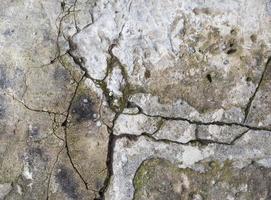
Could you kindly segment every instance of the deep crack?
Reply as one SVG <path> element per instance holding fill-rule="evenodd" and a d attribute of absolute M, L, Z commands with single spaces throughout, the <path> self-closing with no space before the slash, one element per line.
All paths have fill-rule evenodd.
<path fill-rule="evenodd" d="M 206 139 L 202 139 L 198 138 L 191 140 L 190 140 L 187 142 L 181 142 L 173 140 L 165 139 L 158 139 L 156 138 L 152 135 L 148 133 L 141 133 L 140 135 L 128 134 L 122 134 L 115 136 L 115 140 L 123 138 L 126 138 L 132 141 L 136 141 L 141 137 L 146 137 L 150 139 L 155 142 L 160 142 L 169 144 L 188 145 L 206 146 L 207 145 L 211 144 L 228 145 L 226 146 L 234 145 L 236 141 L 243 137 L 249 130 L 246 130 L 237 136 L 229 142 L 222 142 L 214 140 Z"/>
<path fill-rule="evenodd" d="M 138 108 L 139 109 L 139 113 L 144 115 L 148 117 L 157 118 L 161 118 L 166 120 L 181 121 L 185 121 L 191 124 L 200 125 L 208 125 L 227 126 L 238 126 L 250 129 L 250 130 L 261 131 L 267 131 L 271 132 L 271 128 L 267 127 L 259 126 L 261 127 L 255 126 L 253 126 L 241 123 L 236 122 L 232 122 L 216 121 L 206 122 L 195 120 L 190 119 L 181 117 L 171 117 L 160 115 L 152 115 L 145 112 L 144 111 L 141 107 L 132 102 L 132 103 L 129 104 L 132 105 Z"/>

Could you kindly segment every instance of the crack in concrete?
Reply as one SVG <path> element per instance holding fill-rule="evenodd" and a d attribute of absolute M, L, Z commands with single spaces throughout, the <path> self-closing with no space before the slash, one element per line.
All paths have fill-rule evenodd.
<path fill-rule="evenodd" d="M 66 17 L 67 17 L 71 14 L 73 14 L 74 16 L 74 20 L 76 20 L 75 18 L 75 12 L 76 12 L 75 8 L 77 1 L 77 0 L 75 1 L 73 5 L 72 5 L 67 9 L 65 9 L 66 5 L 66 1 L 64 0 L 61 2 L 61 6 L 62 10 L 61 12 L 58 16 L 56 20 L 57 33 L 56 42 L 56 48 L 57 52 L 55 57 L 51 60 L 50 61 L 49 63 L 41 65 L 42 66 L 36 68 L 40 68 L 48 66 L 54 63 L 62 57 L 66 55 L 68 53 L 66 52 L 62 54 L 61 53 L 60 42 L 59 40 L 62 33 L 63 38 L 67 41 L 68 41 L 64 34 L 62 30 L 62 24 Z M 77 30 L 77 28 L 75 25 L 75 29 Z M 74 35 L 78 33 L 78 31 L 74 34 Z M 58 19 L 60 21 L 57 23 Z M 76 22 L 73 23 L 77 24 Z"/>
<path fill-rule="evenodd" d="M 262 131 L 271 131 L 271 129 L 267 127 L 259 127 L 251 126 L 246 124 L 233 122 L 223 122 L 219 121 L 207 122 L 197 121 L 179 117 L 169 117 L 158 115 L 150 115 L 144 112 L 142 108 L 137 105 L 136 106 L 140 112 L 137 114 L 143 114 L 148 117 L 158 117 L 164 120 L 176 120 L 185 121 L 191 124 L 200 125 L 207 125 L 230 126 L 234 126 L 234 125 L 242 127 L 247 128 L 247 130 L 238 135 L 229 142 L 221 142 L 214 140 L 210 140 L 197 138 L 184 143 L 172 140 L 164 139 L 156 139 L 153 134 L 143 133 L 139 135 L 124 134 L 118 135 L 114 135 L 113 130 L 115 122 L 118 117 L 123 111 L 123 109 L 127 107 L 128 101 L 128 96 L 126 97 L 126 103 L 122 110 L 117 111 L 115 110 L 116 115 L 113 121 L 113 125 L 110 127 L 105 124 L 107 126 L 109 134 L 108 151 L 106 164 L 107 166 L 107 175 L 103 185 L 99 192 L 99 197 L 95 198 L 95 200 L 104 200 L 106 192 L 110 184 L 111 179 L 113 175 L 113 157 L 115 144 L 117 140 L 124 137 L 130 140 L 136 141 L 140 137 L 147 137 L 153 141 L 167 143 L 183 145 L 192 145 L 205 146 L 210 144 L 227 145 L 235 145 L 236 141 L 243 137 L 249 130 Z M 74 56 L 71 52 L 72 49 L 75 48 L 75 44 L 72 43 L 71 38 L 69 38 L 70 49 L 68 50 L 68 54 L 72 57 L 74 61 L 80 68 L 85 74 L 85 77 L 91 79 L 94 83 L 99 85 L 99 81 L 94 79 L 89 75 L 87 70 L 82 64 L 83 60 Z M 112 51 L 112 50 L 116 44 L 112 43 L 108 51 L 110 56 L 111 56 L 110 60 L 116 58 Z M 108 65 L 106 75 L 103 80 L 105 80 L 109 73 L 109 67 Z M 159 131 L 160 127 L 154 132 L 154 134 Z M 103 93 L 106 97 L 106 91 L 103 90 Z M 112 107 L 110 107 L 113 111 Z"/>
<path fill-rule="evenodd" d="M 123 111 L 123 109 L 116 113 L 113 123 L 112 127 L 107 126 L 110 134 L 109 139 L 108 147 L 107 166 L 108 173 L 106 179 L 102 188 L 99 192 L 100 196 L 99 198 L 95 198 L 95 200 L 104 200 L 106 192 L 109 186 L 111 179 L 113 175 L 113 157 L 115 144 L 117 140 L 124 137 L 130 140 L 136 141 L 140 137 L 147 137 L 153 141 L 167 143 L 183 145 L 192 145 L 205 146 L 210 144 L 227 145 L 235 145 L 236 141 L 242 138 L 249 130 L 262 131 L 271 131 L 271 129 L 267 127 L 258 127 L 250 126 L 245 124 L 233 122 L 222 122 L 218 121 L 208 122 L 197 121 L 179 117 L 175 118 L 176 117 L 169 117 L 158 115 L 150 115 L 144 112 L 142 108 L 136 105 L 139 111 L 137 114 L 143 114 L 148 117 L 155 117 L 160 118 L 164 120 L 176 120 L 185 121 L 191 124 L 200 125 L 207 125 L 230 126 L 234 126 L 234 125 L 242 127 L 247 128 L 247 130 L 241 133 L 234 138 L 229 142 L 221 142 L 214 140 L 201 139 L 196 137 L 196 139 L 188 141 L 189 142 L 184 143 L 172 140 L 164 139 L 156 139 L 153 135 L 158 132 L 161 126 L 157 128 L 153 134 L 143 133 L 139 135 L 124 134 L 118 135 L 114 135 L 113 131 L 115 124 L 115 122 L 118 117 Z M 112 57 L 112 50 L 115 44 L 112 44 L 110 54 Z M 127 103 L 124 108 L 128 107 L 127 104 L 129 104 L 128 99 L 128 95 L 126 98 Z"/>
<path fill-rule="evenodd" d="M 98 197 L 93 200 L 104 200 L 105 198 L 105 194 L 110 184 L 111 179 L 113 175 L 113 158 L 115 142 L 116 139 L 114 133 L 113 135 L 112 129 L 108 127 L 109 137 L 108 147 L 107 156 L 106 164 L 107 168 L 107 175 L 104 181 L 103 186 L 99 191 L 99 197 Z"/>
<path fill-rule="evenodd" d="M 70 101 L 65 119 L 62 124 L 64 128 L 64 139 L 66 152 L 70 162 L 74 170 L 79 177 L 83 183 L 87 191 L 88 190 L 92 190 L 93 192 L 97 192 L 89 187 L 87 182 L 82 175 L 75 165 L 75 164 L 70 153 L 70 152 L 67 133 L 68 129 L 69 118 L 72 104 L 77 94 L 78 89 L 82 81 L 86 78 L 90 79 L 92 81 L 97 85 L 97 81 L 90 76 L 87 69 L 83 66 L 82 62 L 83 62 L 82 58 L 78 58 L 74 55 L 72 54 L 72 50 L 76 49 L 76 44 L 73 43 L 72 38 L 81 31 L 93 24 L 94 22 L 93 16 L 91 13 L 92 21 L 92 22 L 88 24 L 81 30 L 79 28 L 77 25 L 75 14 L 74 15 L 74 19 L 75 27 L 77 31 L 73 36 L 69 37 L 68 38 L 64 37 L 67 41 L 69 45 L 69 48 L 64 55 L 69 55 L 73 60 L 76 65 L 80 68 L 83 73 L 82 77 L 81 78 L 78 82 L 76 82 L 77 85 Z M 59 24 L 57 40 L 57 44 L 58 54 L 55 59 L 50 62 L 52 63 L 54 62 L 61 57 L 60 52 L 59 39 L 62 29 L 62 22 L 66 16 L 67 16 L 71 13 L 70 9 L 73 9 L 73 12 L 75 12 L 75 8 L 77 1 L 78 0 L 76 0 L 73 5 L 68 9 L 68 13 L 62 17 Z M 109 136 L 109 141 L 108 146 L 110 146 L 112 140 L 111 140 Z M 60 62 L 66 70 L 67 69 L 64 64 Z M 109 161 L 107 161 L 108 166 L 109 165 Z"/>
<path fill-rule="evenodd" d="M 57 28 L 58 28 L 56 43 L 57 50 L 57 54 L 54 60 L 50 61 L 52 62 L 57 59 L 60 55 L 61 53 L 60 42 L 59 40 L 62 33 L 63 37 L 64 35 L 62 31 L 62 24 L 64 19 L 72 13 L 71 9 L 73 9 L 73 5 L 72 5 L 66 10 L 68 11 L 63 10 L 59 15 L 58 18 L 60 18 Z M 66 12 L 66 14 L 64 14 L 61 18 L 60 16 L 64 13 Z"/>
<path fill-rule="evenodd" d="M 234 122 L 213 121 L 209 122 L 205 122 L 197 120 L 187 119 L 189 118 L 177 117 L 171 117 L 160 115 L 152 115 L 145 112 L 144 111 L 141 107 L 133 102 L 130 102 L 130 105 L 132 105 L 138 108 L 139 112 L 139 114 L 142 114 L 148 117 L 157 118 L 161 118 L 165 120 L 181 121 L 185 121 L 191 124 L 200 125 L 208 125 L 227 126 L 238 126 L 250 129 L 250 130 L 261 131 L 267 131 L 271 132 L 271 128 L 262 126 L 253 126 L 242 123 Z"/>
<path fill-rule="evenodd" d="M 112 105 L 111 100 L 112 100 L 107 89 L 101 86 L 107 78 L 112 67 L 111 65 L 117 62 L 121 68 L 122 73 L 126 73 L 122 65 L 118 59 L 113 53 L 112 51 L 116 44 L 114 41 L 110 46 L 109 44 L 108 52 L 110 56 L 110 57 L 107 61 L 107 66 L 106 73 L 105 77 L 101 80 L 97 80 L 93 78 L 88 74 L 88 70 L 82 64 L 83 60 L 82 58 L 78 58 L 72 54 L 72 50 L 76 50 L 76 44 L 74 44 L 71 37 L 68 39 L 70 48 L 67 52 L 72 57 L 74 61 L 80 68 L 84 73 L 86 78 L 88 78 L 96 85 L 100 86 L 107 101 L 112 111 L 115 112 L 115 116 L 113 120 L 112 121 L 113 125 L 111 127 L 104 123 L 108 130 L 109 136 L 107 155 L 106 165 L 107 167 L 107 175 L 104 181 L 103 186 L 99 191 L 99 197 L 98 197 L 93 200 L 104 200 L 105 196 L 105 192 L 106 192 L 109 186 L 113 172 L 113 157 L 115 142 L 117 138 L 116 137 L 113 133 L 113 129 L 115 124 L 115 122 L 118 117 L 123 111 L 123 110 L 127 105 L 128 100 L 128 96 L 125 96 L 124 98 L 126 102 L 124 106 L 119 110 L 116 110 Z M 124 25 L 123 25 L 117 39 L 113 40 L 117 42 L 120 36 L 121 38 L 121 33 L 123 29 Z M 123 76 L 124 78 L 127 86 L 128 81 L 126 78 L 126 74 Z"/>
<path fill-rule="evenodd" d="M 23 93 L 21 97 L 21 99 L 24 99 L 24 97 L 28 89 L 27 78 L 26 74 L 28 73 L 29 69 L 27 69 L 27 70 L 24 74 L 24 79 L 23 77 L 25 87 Z"/>
<path fill-rule="evenodd" d="M 2 92 L 4 93 L 0 93 L 3 95 L 11 98 L 15 101 L 19 103 L 26 108 L 26 109 L 31 111 L 34 112 L 46 113 L 50 115 L 52 114 L 61 116 L 65 116 L 65 114 L 63 113 L 59 113 L 54 111 L 48 110 L 39 109 L 33 108 L 28 105 L 22 101 L 17 98 L 13 95 L 6 92 Z"/>
<path fill-rule="evenodd" d="M 115 123 L 120 114 L 122 114 L 123 110 L 121 111 L 116 113 L 116 114 L 113 120 L 112 121 L 113 125 L 111 127 L 106 125 L 108 130 L 109 136 L 108 149 L 107 154 L 107 159 L 106 163 L 107 167 L 107 175 L 102 188 L 100 189 L 99 194 L 100 195 L 99 197 L 94 199 L 95 200 L 104 200 L 105 198 L 105 194 L 110 184 L 111 179 L 114 173 L 113 170 L 113 164 L 114 148 L 117 140 L 122 137 L 124 136 L 124 134 L 119 135 L 115 135 L 113 130 L 115 125 Z M 125 133 L 125 137 L 132 139 L 133 139 L 138 136 L 126 134 Z M 162 127 L 158 125 L 157 129 L 151 134 L 148 135 L 150 135 L 154 134 Z"/>
<path fill-rule="evenodd" d="M 68 69 L 68 68 L 62 59 L 63 56 L 68 55 L 67 52 L 63 55 L 59 56 L 58 60 L 60 64 L 64 67 L 65 70 L 67 70 L 70 76 L 75 83 L 79 83 L 78 82 L 74 76 L 71 70 Z"/>
<path fill-rule="evenodd" d="M 80 30 L 80 29 L 77 24 L 77 21 L 75 13 L 77 2 L 79 0 L 75 0 L 73 6 L 73 11 L 74 25 L 78 33 Z"/>
<path fill-rule="evenodd" d="M 57 156 L 51 169 L 48 176 L 47 188 L 46 193 L 46 200 L 49 200 L 50 196 L 50 190 L 51 180 L 53 172 L 54 169 L 59 159 L 59 155 L 60 155 L 64 148 L 64 146 L 62 146 L 60 150 L 57 154 Z"/>
<path fill-rule="evenodd" d="M 107 165 L 107 175 L 104 181 L 103 186 L 99 191 L 99 197 L 98 197 L 93 200 L 104 200 L 105 198 L 105 194 L 110 184 L 111 179 L 113 175 L 113 159 L 114 149 L 117 138 L 116 134 L 115 136 L 113 132 L 113 131 L 115 124 L 115 122 L 120 114 L 122 113 L 122 111 L 120 112 L 115 113 L 114 119 L 112 121 L 112 126 L 109 126 L 105 124 L 107 127 L 107 128 L 109 135 L 108 147 L 107 154 L 106 167 Z"/>
<path fill-rule="evenodd" d="M 81 83 L 85 80 L 86 76 L 86 74 L 83 74 L 81 78 L 78 82 L 72 97 L 70 101 L 69 106 L 67 110 L 67 113 L 65 119 L 62 124 L 62 125 L 64 128 L 64 140 L 66 152 L 70 162 L 76 174 L 77 174 L 84 185 L 86 189 L 87 190 L 94 191 L 92 192 L 97 192 L 97 191 L 93 189 L 88 186 L 88 183 L 80 172 L 78 168 L 77 169 L 76 164 L 73 160 L 71 155 L 70 150 L 68 139 L 68 131 L 69 119 L 71 112 L 72 105 L 76 96 Z"/>
<path fill-rule="evenodd" d="M 95 79 L 89 75 L 87 68 L 83 66 L 84 60 L 82 57 L 76 57 L 71 51 L 76 50 L 77 46 L 72 40 L 72 36 L 68 38 L 69 46 L 70 47 L 68 51 L 67 50 L 68 55 L 72 58 L 76 65 L 78 65 L 81 70 L 85 73 L 85 77 L 91 80 L 98 88 L 102 89 L 103 93 L 103 94 L 106 98 L 107 102 L 109 105 L 112 111 L 116 112 L 114 113 L 121 112 L 127 105 L 128 99 L 127 92 L 130 88 L 130 85 L 127 78 L 127 73 L 125 70 L 125 68 L 121 63 L 118 58 L 114 55 L 112 51 L 115 46 L 116 46 L 119 39 L 123 30 L 124 25 L 123 25 L 121 30 L 119 34 L 118 33 L 118 38 L 114 39 L 112 44 L 109 45 L 108 49 L 108 53 L 110 57 L 107 61 L 107 66 L 105 75 L 102 80 Z M 112 71 L 114 67 L 113 65 L 116 65 L 120 67 L 121 71 L 123 77 L 125 82 L 125 87 L 121 90 L 123 90 L 123 97 L 119 100 L 121 101 L 120 105 L 121 104 L 120 108 L 116 107 L 113 102 L 113 98 L 110 94 L 110 92 L 106 85 L 105 81 L 109 75 L 110 71 Z"/>
<path fill-rule="evenodd" d="M 115 135 L 115 140 L 123 138 L 126 138 L 132 141 L 136 141 L 141 137 L 146 137 L 150 139 L 155 142 L 159 142 L 169 144 L 188 145 L 207 146 L 205 145 L 213 144 L 226 145 L 228 146 L 233 145 L 246 134 L 249 130 L 246 130 L 238 135 L 229 142 L 220 142 L 215 140 L 203 139 L 197 138 L 184 143 L 185 142 L 174 141 L 176 140 L 162 139 L 158 139 L 156 138 L 151 134 L 144 132 L 139 135 L 129 134 L 125 134 Z"/>
<path fill-rule="evenodd" d="M 95 83 L 96 83 L 96 80 L 89 75 L 88 71 L 83 65 L 83 58 L 79 58 L 75 56 L 75 55 L 71 52 L 77 48 L 75 43 L 72 41 L 72 37 L 68 37 L 68 39 L 69 49 L 67 51 L 68 55 L 72 58 L 74 62 L 84 73 L 84 75 L 85 77 L 90 79 L 91 80 Z"/>
<path fill-rule="evenodd" d="M 262 75 L 258 85 L 253 95 L 250 99 L 245 110 L 245 119 L 243 123 L 214 121 L 212 122 L 205 122 L 187 119 L 188 118 L 174 117 L 169 117 L 158 115 L 150 115 L 146 113 L 137 105 L 135 106 L 139 109 L 139 113 L 143 114 L 149 117 L 158 117 L 164 120 L 176 120 L 185 121 L 191 124 L 200 125 L 207 125 L 230 126 L 236 125 L 238 126 L 247 128 L 247 130 L 238 135 L 229 142 L 218 142 L 220 141 L 202 139 L 198 138 L 197 133 L 196 134 L 196 139 L 183 143 L 171 140 L 165 139 L 156 139 L 153 135 L 160 130 L 160 127 L 157 128 L 154 133 L 150 134 L 146 133 L 143 133 L 139 135 L 123 134 L 119 135 L 114 135 L 113 131 L 115 124 L 115 122 L 118 117 L 123 111 L 123 109 L 127 107 L 128 101 L 128 95 L 123 97 L 125 102 L 123 108 L 119 110 L 115 110 L 111 105 L 110 107 L 115 114 L 112 127 L 105 124 L 107 126 L 109 137 L 106 166 L 107 174 L 103 186 L 99 192 L 99 197 L 95 198 L 95 200 L 102 200 L 105 198 L 105 194 L 110 184 L 111 179 L 113 175 L 113 157 L 115 144 L 118 139 L 125 137 L 131 140 L 136 140 L 140 137 L 147 137 L 153 141 L 158 142 L 177 144 L 184 145 L 197 145 L 202 146 L 211 144 L 228 145 L 233 145 L 241 138 L 250 130 L 267 131 L 271 131 L 271 129 L 267 127 L 256 127 L 245 124 L 246 119 L 250 109 L 252 103 L 256 95 L 263 80 L 264 75 L 268 64 L 269 66 L 270 58 L 267 64 Z M 76 49 L 77 44 L 72 41 L 72 38 L 78 33 L 92 25 L 94 21 L 93 13 L 91 13 L 91 22 L 85 26 L 80 30 L 77 24 L 77 20 L 75 14 L 75 9 L 78 0 L 76 0 L 72 6 L 68 10 L 66 14 L 61 18 L 58 33 L 57 43 L 58 53 L 57 57 L 50 62 L 52 63 L 61 56 L 60 53 L 59 39 L 61 32 L 62 22 L 66 16 L 73 12 L 74 16 L 74 21 L 75 27 L 77 31 L 74 35 L 68 38 L 64 37 L 68 42 L 69 48 L 66 53 L 71 57 L 76 65 L 78 65 L 84 74 L 80 80 L 77 84 L 77 86 L 70 102 L 67 112 L 66 117 L 63 123 L 65 135 L 65 147 L 70 161 L 73 168 L 80 178 L 84 184 L 87 190 L 89 190 L 88 185 L 84 178 L 76 167 L 74 163 L 70 154 L 69 147 L 67 139 L 68 121 L 72 104 L 77 92 L 79 86 L 83 79 L 86 78 L 90 79 L 94 84 L 98 86 L 103 90 L 103 94 L 106 98 L 110 106 L 110 102 L 112 99 L 108 96 L 109 92 L 104 88 L 100 85 L 105 81 L 108 76 L 111 69 L 111 63 L 116 62 L 121 66 L 121 70 L 124 75 L 123 77 L 125 78 L 127 89 L 128 80 L 122 65 L 118 59 L 113 53 L 112 51 L 121 36 L 122 31 L 125 24 L 123 25 L 118 37 L 109 47 L 108 52 L 110 56 L 106 70 L 106 76 L 101 80 L 97 80 L 90 76 L 87 69 L 83 65 L 84 59 L 76 56 L 71 52 Z M 129 8 L 133 2 L 131 0 Z"/>
<path fill-rule="evenodd" d="M 141 137 L 146 137 L 150 139 L 155 142 L 160 143 L 160 142 L 170 144 L 186 145 L 190 145 L 205 146 L 211 144 L 228 145 L 234 145 L 236 141 L 243 137 L 249 130 L 247 130 L 243 132 L 239 135 L 235 137 L 232 141 L 228 143 L 224 142 L 220 142 L 212 140 L 207 140 L 199 139 L 191 140 L 185 143 L 175 141 L 166 139 L 156 139 L 152 134 L 144 133 L 143 133 L 139 135 L 127 134 L 115 135 L 113 134 L 113 130 L 114 124 L 112 128 L 107 127 L 110 131 L 110 136 L 108 146 L 108 147 L 107 168 L 108 172 L 104 185 L 100 191 L 99 190 L 100 197 L 93 199 L 96 200 L 104 200 L 105 198 L 105 194 L 110 184 L 111 179 L 114 174 L 113 163 L 114 149 L 116 142 L 118 139 L 127 138 L 127 139 L 132 141 L 136 141 Z M 114 121 L 117 119 L 115 117 Z"/>
<path fill-rule="evenodd" d="M 56 134 L 56 131 L 59 126 L 59 125 L 56 120 L 56 115 L 53 116 L 53 121 L 52 125 L 53 135 L 58 139 L 63 142 L 65 142 L 64 138 L 62 138 Z"/>
<path fill-rule="evenodd" d="M 247 118 L 248 116 L 253 102 L 264 79 L 265 74 L 269 66 L 270 68 L 271 66 L 271 57 L 269 57 L 262 73 L 259 81 L 255 90 L 253 94 L 249 99 L 249 101 L 246 107 L 244 113 L 245 111 L 245 116 L 243 122 L 244 124 L 247 120 Z"/>
<path fill-rule="evenodd" d="M 68 139 L 68 135 L 67 130 L 68 132 L 68 126 L 71 109 L 73 102 L 77 94 L 77 92 L 81 83 L 84 79 L 85 78 L 85 74 L 84 74 L 79 81 L 76 87 L 73 95 L 70 101 L 68 109 L 67 108 L 67 113 L 65 119 L 62 124 L 62 125 L 64 128 L 64 134 L 65 140 L 64 138 L 65 143 L 65 147 L 67 155 L 72 166 L 74 170 L 81 180 L 85 186 L 86 189 L 89 190 L 91 190 L 90 189 L 87 182 L 84 178 L 82 174 L 80 172 L 75 165 L 75 164 L 72 158 L 69 147 Z"/>
<path fill-rule="evenodd" d="M 56 45 L 57 43 L 57 51 L 58 53 L 55 59 L 55 60 L 60 58 L 60 49 L 59 40 L 61 33 L 62 33 L 64 37 L 68 42 L 70 48 L 65 54 L 69 55 L 80 68 L 84 73 L 78 82 L 76 80 L 76 87 L 74 92 L 71 98 L 69 105 L 67 109 L 67 113 L 63 122 L 62 125 L 64 128 L 64 139 L 66 152 L 70 162 L 74 170 L 81 180 L 85 186 L 86 189 L 89 190 L 88 184 L 81 173 L 80 173 L 72 159 L 69 148 L 67 132 L 68 130 L 69 117 L 70 115 L 72 104 L 77 94 L 78 89 L 81 83 L 84 79 L 85 77 L 90 78 L 86 69 L 84 69 L 80 62 L 70 53 L 70 49 L 74 48 L 73 47 L 71 43 L 72 42 L 70 36 L 67 40 L 66 38 L 62 32 L 62 23 L 66 16 L 67 17 L 72 12 L 71 9 L 73 9 L 73 13 L 75 12 L 75 8 L 77 1 L 78 0 L 76 0 L 73 5 L 68 8 L 67 13 L 63 16 L 61 17 L 58 28 L 57 40 Z M 77 31 L 74 35 L 78 33 L 78 29 L 75 14 L 74 15 L 74 19 L 75 27 Z M 66 68 L 63 62 L 62 63 L 60 59 L 60 63 Z M 64 11 L 58 15 L 60 16 Z M 65 0 L 64 2 L 64 8 L 65 6 Z"/>

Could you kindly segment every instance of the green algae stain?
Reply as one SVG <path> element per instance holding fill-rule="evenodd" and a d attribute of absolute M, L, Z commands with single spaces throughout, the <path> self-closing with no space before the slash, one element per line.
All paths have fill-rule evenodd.
<path fill-rule="evenodd" d="M 264 197 L 265 193 L 263 191 L 268 192 L 270 184 L 268 180 L 262 178 L 271 174 L 270 169 L 263 169 L 256 166 L 249 166 L 243 169 L 234 168 L 232 161 L 227 160 L 223 162 L 215 161 L 200 163 L 204 168 L 204 170 L 200 172 L 189 168 L 182 169 L 166 160 L 157 158 L 151 159 L 143 162 L 136 173 L 133 182 L 135 190 L 134 195 L 134 200 L 142 200 L 149 199 L 166 200 L 193 199 L 198 196 L 202 199 L 225 199 L 228 197 L 232 196 L 238 199 L 258 199 Z M 258 182 L 265 182 L 261 185 L 257 186 Z"/>

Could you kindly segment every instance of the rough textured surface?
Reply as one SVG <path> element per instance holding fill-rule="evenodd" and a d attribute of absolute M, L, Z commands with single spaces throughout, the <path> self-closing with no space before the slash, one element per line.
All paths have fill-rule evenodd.
<path fill-rule="evenodd" d="M 134 195 L 134 199 L 170 199 L 192 199 L 196 200 L 201 199 L 266 199 L 270 198 L 270 193 L 269 189 L 271 180 L 265 177 L 270 177 L 270 169 L 262 167 L 251 165 L 240 170 L 232 168 L 231 164 L 228 160 L 221 164 L 217 163 L 215 160 L 208 163 L 203 163 L 207 168 L 205 172 L 196 172 L 190 169 L 179 169 L 167 161 L 154 159 L 143 162 L 138 171 L 134 180 L 134 183 L 136 191 Z M 155 184 L 159 181 L 159 185 Z M 259 184 L 256 187 L 255 184 Z"/>
<path fill-rule="evenodd" d="M 57 199 L 108 200 L 155 200 L 164 199 L 177 200 L 181 199 L 194 200 L 213 199 L 242 200 L 271 199 L 271 150 L 271 4 L 269 0 L 186 0 L 118 0 L 114 1 L 100 0 L 20 0 L 4 1 L 0 4 L 0 193 L 0 199 L 11 200 Z"/>

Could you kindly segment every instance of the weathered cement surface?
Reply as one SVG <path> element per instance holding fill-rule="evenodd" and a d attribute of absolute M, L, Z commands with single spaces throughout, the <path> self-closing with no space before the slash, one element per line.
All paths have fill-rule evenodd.
<path fill-rule="evenodd" d="M 0 199 L 15 200 L 45 199 L 50 200 L 69 199 L 98 200 L 157 200 L 161 199 L 176 200 L 182 199 L 193 200 L 240 200 L 271 199 L 271 4 L 269 0 L 186 0 L 119 0 L 115 1 L 101 0 L 21 0 L 1 1 L 0 10 Z"/>

